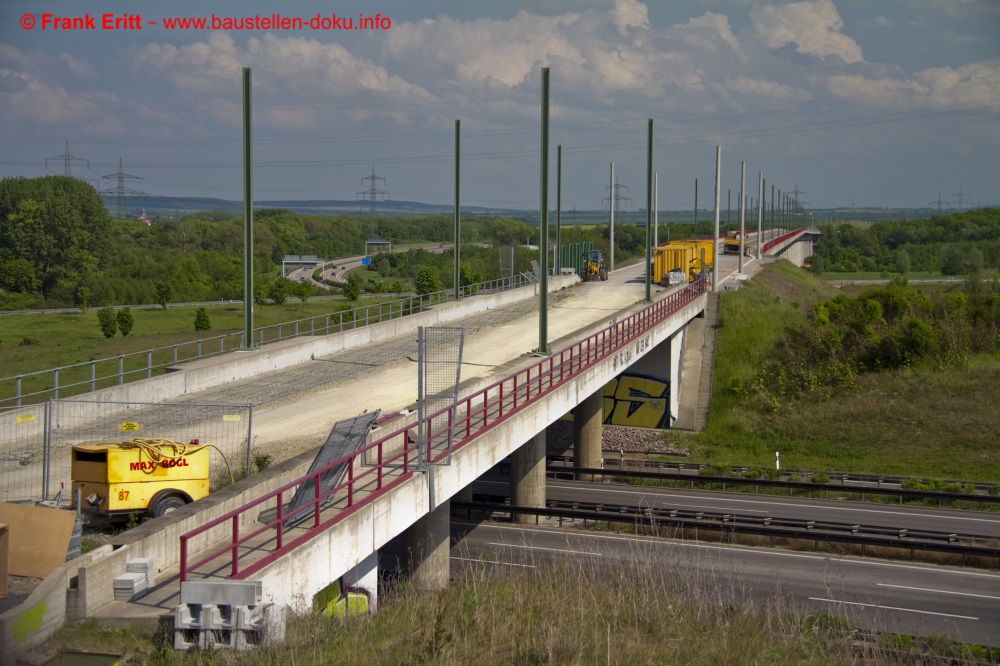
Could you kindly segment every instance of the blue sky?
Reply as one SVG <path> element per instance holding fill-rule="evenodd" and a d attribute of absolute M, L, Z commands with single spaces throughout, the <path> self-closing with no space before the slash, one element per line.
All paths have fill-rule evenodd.
<path fill-rule="evenodd" d="M 241 67 L 253 68 L 255 199 L 354 199 L 373 166 L 392 198 L 447 204 L 453 200 L 453 121 L 462 120 L 462 202 L 467 205 L 538 209 L 541 67 L 551 67 L 552 204 L 556 145 L 563 144 L 563 209 L 601 208 L 611 161 L 637 208 L 645 205 L 646 118 L 655 118 L 654 166 L 659 174 L 661 209 L 692 208 L 695 178 L 699 179 L 699 206 L 710 207 L 716 144 L 722 144 L 722 199 L 739 190 L 740 160 L 747 162 L 747 190 L 756 197 L 758 171 L 784 192 L 798 185 L 810 206 L 924 206 L 941 196 L 945 206 L 987 204 L 1000 204 L 1000 5 L 996 0 L 809 0 L 804 2 L 584 0 L 439 1 L 186 0 L 156 3 L 116 0 L 5 0 L 0 8 L 0 177 L 63 172 L 62 156 L 66 140 L 74 157 L 73 174 L 93 182 L 124 164 L 125 171 L 144 179 L 125 183 L 150 194 L 241 199 Z M 392 24 L 381 31 L 279 30 L 222 31 L 166 30 L 162 18 L 271 16 L 383 16 Z M 42 29 L 43 16 L 80 17 L 139 13 L 144 29 L 77 31 Z M 20 26 L 25 13 L 37 21 L 30 31 Z"/>

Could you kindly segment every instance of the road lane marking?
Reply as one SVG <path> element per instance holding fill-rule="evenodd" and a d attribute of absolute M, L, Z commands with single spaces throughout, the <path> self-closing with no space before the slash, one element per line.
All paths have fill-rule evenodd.
<path fill-rule="evenodd" d="M 480 559 L 464 558 L 452 556 L 449 558 L 453 560 L 473 562 L 486 564 L 490 564 L 534 569 L 538 567 L 531 565 L 485 560 Z"/>
<path fill-rule="evenodd" d="M 839 604 L 867 607 L 875 608 L 881 610 L 894 610 L 904 612 L 909 612 L 968 620 L 979 621 L 978 617 L 967 616 L 943 613 L 925 610 L 904 608 L 857 602 L 853 602 L 813 597 L 809 597 L 809 600 Z"/>
<path fill-rule="evenodd" d="M 860 512 L 913 517 L 958 520 L 973 522 L 984 522 L 994 524 L 1000 523 L 1000 518 L 987 519 L 956 516 L 950 514 L 902 512 L 819 504 L 801 504 L 781 501 L 778 495 L 775 500 L 755 500 L 731 498 L 727 497 L 716 500 L 710 497 L 701 496 L 697 498 L 706 501 L 711 501 L 739 503 L 749 503 L 775 505 L 785 507 L 806 508 L 822 510 Z M 693 498 L 689 495 L 655 492 L 650 490 L 647 494 L 659 497 L 683 498 L 689 500 Z M 633 490 L 591 489 L 587 492 L 604 493 L 627 493 L 634 494 L 639 491 Z M 570 490 L 570 489 L 581 490 L 581 486 L 577 484 L 571 484 L 549 483 L 552 487 Z"/>
<path fill-rule="evenodd" d="M 505 543 L 488 542 L 486 546 L 496 546 L 518 548 L 522 548 L 532 550 L 537 550 L 573 554 L 579 554 L 603 557 L 603 553 L 598 553 L 583 551 L 568 550 L 540 547 L 517 544 Z"/>
<path fill-rule="evenodd" d="M 1000 600 L 1000 596 L 995 596 L 946 590 L 942 590 L 916 587 L 882 583 L 878 583 L 877 586 L 916 591 L 931 592 L 935 593 L 956 595 L 995 600 Z"/>
<path fill-rule="evenodd" d="M 829 560 L 844 564 L 853 564 L 905 569 L 913 571 L 932 572 L 938 574 L 972 576 L 1000 580 L 1000 575 L 973 571 L 937 568 L 884 562 L 867 559 L 841 558 L 819 555 L 812 555 L 776 550 L 748 547 L 727 547 L 676 540 L 649 538 L 621 537 L 606 535 L 575 533 L 556 528 L 549 530 L 485 524 L 452 521 L 452 524 L 465 525 L 473 527 L 492 527 L 505 530 L 537 533 L 554 535 L 559 534 L 584 538 L 604 539 L 678 547 L 698 548 L 718 551 L 748 553 L 770 556 L 817 560 Z"/>

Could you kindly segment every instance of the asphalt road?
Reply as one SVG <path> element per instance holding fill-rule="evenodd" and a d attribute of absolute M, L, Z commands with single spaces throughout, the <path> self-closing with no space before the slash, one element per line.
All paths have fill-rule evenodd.
<path fill-rule="evenodd" d="M 856 627 L 873 631 L 903 633 L 921 636 L 935 634 L 970 643 L 1000 646 L 1000 576 L 998 572 L 827 555 L 586 532 L 578 528 L 530 527 L 452 520 L 452 578 L 460 578 L 476 567 L 485 566 L 539 573 L 558 563 L 616 571 L 631 567 L 640 581 L 656 574 L 679 578 L 704 590 L 705 598 L 722 603 L 751 603 L 778 596 L 802 611 L 825 611 L 848 617 Z"/>
<path fill-rule="evenodd" d="M 737 524 L 740 516 L 768 517 L 859 524 L 913 530 L 925 530 L 1000 538 L 1000 514 L 993 513 L 818 499 L 670 488 L 620 486 L 610 484 L 550 480 L 547 485 L 547 499 L 605 503 L 632 506 L 732 513 Z M 473 487 L 475 492 L 507 496 L 510 481 L 494 477 L 478 480 Z"/>

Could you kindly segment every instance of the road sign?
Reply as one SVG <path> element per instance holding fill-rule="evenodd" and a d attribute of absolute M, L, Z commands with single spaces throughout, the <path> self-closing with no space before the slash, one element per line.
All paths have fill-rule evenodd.
<path fill-rule="evenodd" d="M 362 265 L 363 265 L 367 266 L 371 264 L 371 258 L 369 257 L 366 257 L 362 258 Z"/>

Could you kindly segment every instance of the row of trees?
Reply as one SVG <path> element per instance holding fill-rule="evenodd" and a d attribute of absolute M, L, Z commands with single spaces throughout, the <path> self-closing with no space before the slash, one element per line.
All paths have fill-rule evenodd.
<path fill-rule="evenodd" d="M 37 307 L 97 306 L 243 299 L 243 222 L 239 215 L 220 212 L 204 212 L 150 225 L 134 220 L 113 220 L 93 187 L 82 181 L 61 175 L 31 179 L 11 178 L 0 180 L 0 309 L 27 309 Z M 277 277 L 284 254 L 313 254 L 328 259 L 361 254 L 369 231 L 363 218 L 348 215 L 326 216 L 300 215 L 284 209 L 256 211 L 254 223 L 255 300 L 278 303 L 289 297 L 309 298 L 308 292 Z M 537 255 L 522 244 L 538 244 L 539 228 L 505 217 L 475 217 L 462 220 L 462 260 L 460 280 L 465 284 L 501 277 L 497 247 L 516 246 L 514 270 L 526 272 Z M 388 290 L 397 279 L 412 281 L 423 267 L 435 268 L 443 288 L 454 286 L 453 254 L 412 251 L 379 257 L 375 269 L 391 282 L 381 285 Z M 380 234 L 397 243 L 449 243 L 453 238 L 452 216 L 430 214 L 378 220 Z M 625 225 L 616 228 L 616 255 L 621 261 L 644 252 L 644 229 Z M 563 243 L 593 242 L 596 247 L 608 251 L 607 225 L 596 227 L 564 227 L 561 234 Z"/>
<path fill-rule="evenodd" d="M 936 216 L 929 219 L 884 221 L 865 227 L 849 224 L 821 226 L 822 236 L 816 245 L 811 264 L 815 273 L 867 271 L 905 273 L 912 271 L 940 272 L 945 275 L 967 275 L 1000 268 L 1000 209 L 979 209 L 947 216 Z"/>

